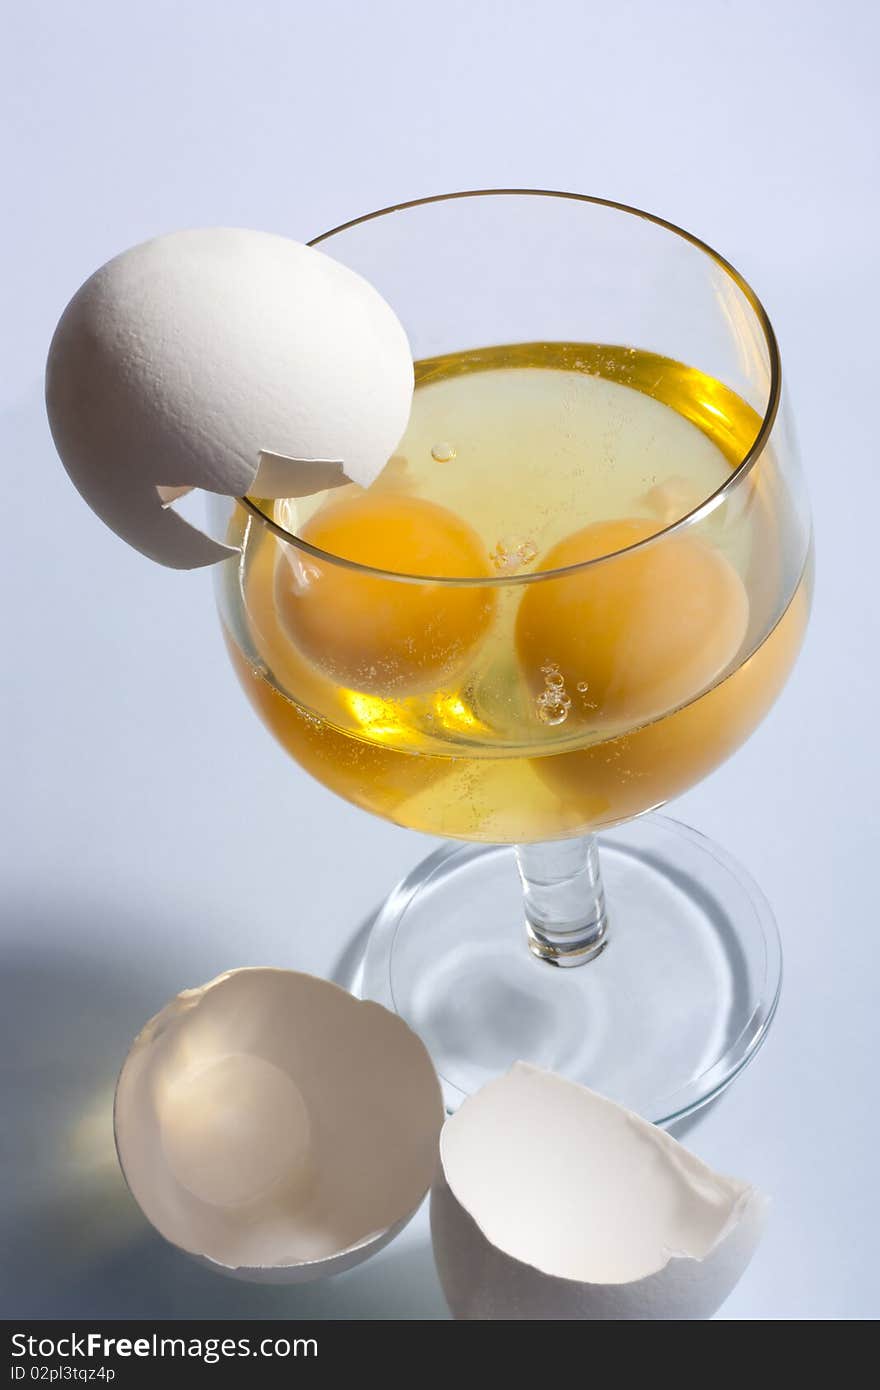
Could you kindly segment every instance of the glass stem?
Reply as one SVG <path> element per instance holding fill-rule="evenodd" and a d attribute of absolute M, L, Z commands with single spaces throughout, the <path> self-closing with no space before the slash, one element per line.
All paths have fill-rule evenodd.
<path fill-rule="evenodd" d="M 524 892 L 525 914 L 529 948 L 535 956 L 553 965 L 567 967 L 581 965 L 593 960 L 607 944 L 607 919 L 596 837 L 591 834 L 581 838 L 517 846 L 516 855 Z"/>

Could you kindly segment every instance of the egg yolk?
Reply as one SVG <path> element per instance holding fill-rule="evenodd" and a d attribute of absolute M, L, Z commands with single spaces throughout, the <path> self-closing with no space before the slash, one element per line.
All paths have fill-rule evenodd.
<path fill-rule="evenodd" d="M 380 694 L 403 694 L 431 688 L 461 671 L 488 628 L 495 606 L 491 587 L 412 582 L 357 571 L 286 546 L 278 560 L 275 576 L 275 602 L 282 627 L 303 654 L 333 680 L 349 688 Z M 444 507 L 422 499 L 399 495 L 366 493 L 328 502 L 301 529 L 301 537 L 328 554 L 399 575 L 427 575 L 437 579 L 491 577 L 487 550 L 470 526 Z"/>
<path fill-rule="evenodd" d="M 559 753 L 534 759 L 533 767 L 545 784 L 554 790 L 574 822 L 608 824 L 635 816 L 678 795 L 702 779 L 743 744 L 766 715 L 783 688 L 801 646 L 809 613 L 811 581 L 808 577 L 795 594 L 790 606 L 767 638 L 745 662 L 703 696 L 659 720 L 570 753 Z"/>
<path fill-rule="evenodd" d="M 526 678 L 538 699 L 565 700 L 569 729 L 573 721 L 598 725 L 608 722 L 632 728 L 679 707 L 707 687 L 736 655 L 746 633 L 750 605 L 742 580 L 727 559 L 699 537 L 676 533 L 644 548 L 618 556 L 613 553 L 655 534 L 657 524 L 636 518 L 592 524 L 559 542 L 541 559 L 540 570 L 555 570 L 607 555 L 606 559 L 581 571 L 529 585 L 519 608 L 516 633 L 518 654 Z"/>

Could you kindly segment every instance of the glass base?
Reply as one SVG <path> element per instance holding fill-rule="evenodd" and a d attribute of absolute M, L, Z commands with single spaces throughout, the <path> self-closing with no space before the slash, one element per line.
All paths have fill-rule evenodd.
<path fill-rule="evenodd" d="M 651 814 L 597 836 L 608 908 L 607 944 L 600 954 L 577 969 L 559 970 L 531 954 L 524 923 L 522 890 L 513 847 L 451 844 L 430 855 L 391 893 L 376 918 L 366 948 L 359 992 L 398 1012 L 425 1041 L 440 1076 L 448 1109 L 520 1058 L 590 1086 L 659 1124 L 672 1122 L 716 1097 L 758 1050 L 775 1012 L 781 981 L 781 947 L 772 911 L 750 876 L 723 851 L 699 833 L 669 818 Z"/>

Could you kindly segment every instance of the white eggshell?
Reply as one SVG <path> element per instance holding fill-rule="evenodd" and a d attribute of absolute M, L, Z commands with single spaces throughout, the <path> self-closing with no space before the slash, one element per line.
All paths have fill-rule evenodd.
<path fill-rule="evenodd" d="M 431 1222 L 435 1259 L 450 1309 L 457 1319 L 543 1320 L 706 1319 L 716 1311 L 744 1272 L 760 1237 L 767 1201 L 748 1184 L 717 1174 L 666 1133 L 613 1102 L 567 1080 L 519 1062 L 510 1071 L 469 1098 L 447 1122 L 441 1134 L 441 1169 L 432 1191 Z"/>
<path fill-rule="evenodd" d="M 335 1273 L 361 1262 L 395 1236 L 421 1204 L 434 1176 L 443 1110 L 439 1081 L 423 1044 L 399 1017 L 324 980 L 291 971 L 256 968 L 233 971 L 173 999 L 138 1035 L 122 1068 L 117 1087 L 114 1116 L 117 1151 L 128 1186 L 149 1221 L 166 1239 L 221 1272 L 259 1282 L 299 1282 Z"/>
<path fill-rule="evenodd" d="M 281 236 L 238 229 L 214 228 L 176 232 L 136 246 L 103 265 L 79 290 L 62 315 L 49 350 L 46 378 L 47 409 L 55 445 L 75 485 L 95 512 L 134 548 L 171 567 L 188 568 L 210 563 L 231 553 L 163 505 L 163 498 L 192 486 L 235 497 L 255 490 L 262 497 L 308 495 L 347 479 L 366 487 L 383 468 L 406 428 L 412 399 L 413 364 L 405 332 L 390 307 L 368 282 L 324 253 Z"/>

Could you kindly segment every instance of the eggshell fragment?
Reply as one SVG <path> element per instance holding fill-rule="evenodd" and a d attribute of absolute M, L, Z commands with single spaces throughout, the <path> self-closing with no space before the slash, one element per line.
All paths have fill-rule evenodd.
<path fill-rule="evenodd" d="M 567 1080 L 519 1062 L 509 1072 L 470 1097 L 444 1127 L 441 1138 L 441 1170 L 432 1192 L 431 1221 L 435 1258 L 448 1303 L 455 1318 L 560 1320 L 705 1319 L 716 1311 L 744 1272 L 760 1237 L 767 1201 L 750 1185 L 715 1173 L 666 1133 L 613 1102 Z"/>
<path fill-rule="evenodd" d="M 380 293 L 353 271 L 313 248 L 277 235 L 238 229 L 214 228 L 176 232 L 139 245 L 112 259 L 87 280 L 64 311 L 50 347 L 46 377 L 47 410 L 55 445 L 75 485 L 96 513 L 135 548 L 166 565 L 183 569 L 211 563 L 233 553 L 168 509 L 168 499 L 193 486 L 235 497 L 251 491 L 262 497 L 306 496 L 350 480 L 367 487 L 383 468 L 405 430 L 412 401 L 413 366 L 405 331 Z"/>
<path fill-rule="evenodd" d="M 147 1218 L 167 1240 L 224 1273 L 261 1282 L 303 1282 L 353 1267 L 392 1239 L 418 1208 L 434 1176 L 443 1108 L 438 1079 L 423 1044 L 401 1019 L 373 1002 L 359 1000 L 328 981 L 291 971 L 256 968 L 230 972 L 199 988 L 182 992 L 145 1026 L 132 1046 L 118 1079 L 114 1117 L 117 1151 L 128 1186 Z"/>

